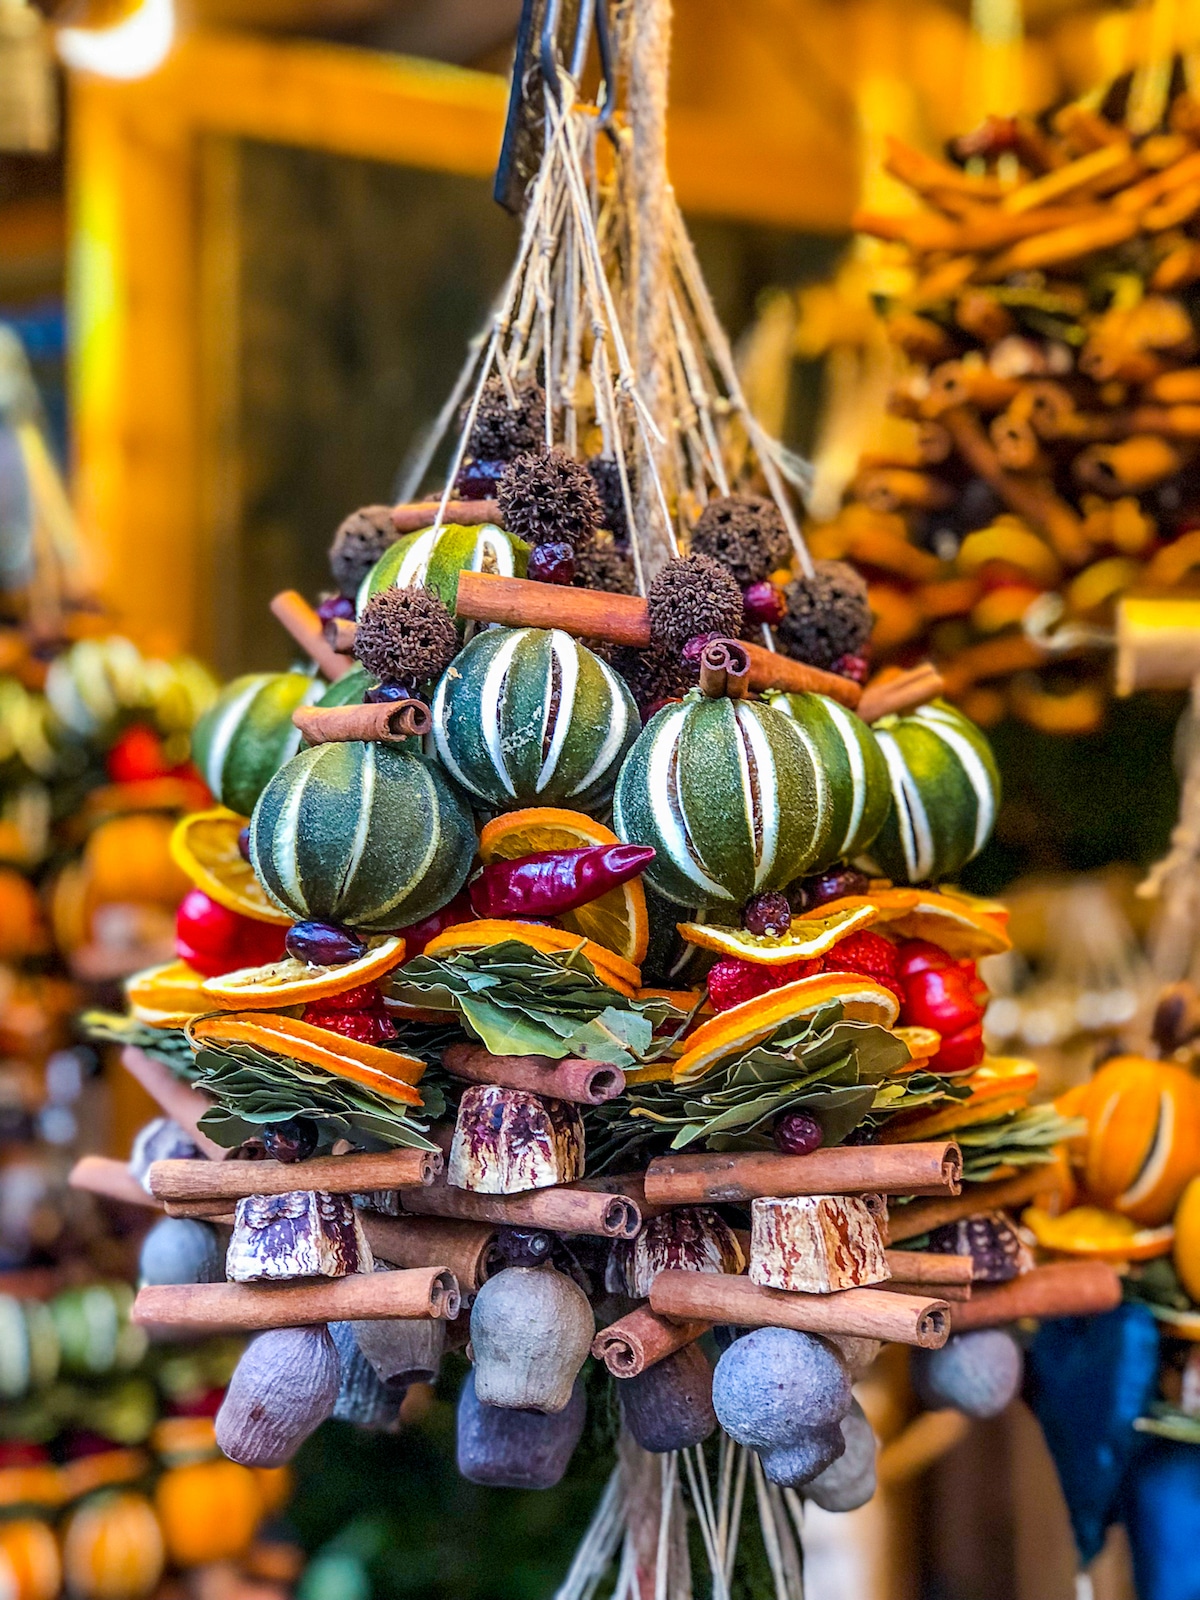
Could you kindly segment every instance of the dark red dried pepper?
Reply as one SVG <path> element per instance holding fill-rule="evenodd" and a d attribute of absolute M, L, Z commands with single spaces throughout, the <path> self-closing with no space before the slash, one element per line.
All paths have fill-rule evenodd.
<path fill-rule="evenodd" d="M 518 858 L 490 863 L 472 881 L 469 888 L 472 907 L 481 918 L 506 918 L 526 916 L 553 916 L 581 907 L 639 875 L 654 858 L 656 850 L 647 846 L 616 844 L 570 850 L 538 852 Z"/>

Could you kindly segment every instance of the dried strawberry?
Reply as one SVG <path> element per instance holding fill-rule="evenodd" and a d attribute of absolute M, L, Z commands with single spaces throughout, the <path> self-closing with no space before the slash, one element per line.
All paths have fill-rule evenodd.
<path fill-rule="evenodd" d="M 721 1011 L 823 970 L 824 963 L 820 957 L 775 965 L 756 963 L 737 958 L 727 958 L 714 965 L 708 976 L 709 997 L 715 1009 Z"/>
<path fill-rule="evenodd" d="M 316 1003 L 304 1007 L 304 1020 L 316 1027 L 325 1027 L 333 1034 L 341 1034 L 343 1038 L 355 1038 L 360 1045 L 384 1045 L 398 1035 L 395 1024 L 380 1003 L 372 1008 L 360 1008 L 356 1011 L 348 1011 L 340 1006 Z"/>
<path fill-rule="evenodd" d="M 381 992 L 377 983 L 371 982 L 309 1003 L 309 1010 L 323 1010 L 347 1012 L 379 1009 L 382 1005 Z"/>
<path fill-rule="evenodd" d="M 767 992 L 773 986 L 770 976 L 771 968 L 737 958 L 728 958 L 715 963 L 708 975 L 708 990 L 710 1000 L 717 1011 L 724 1011 Z"/>
<path fill-rule="evenodd" d="M 826 969 L 832 971 L 847 971 L 859 973 L 870 978 L 891 990 L 902 1003 L 904 992 L 900 982 L 898 953 L 895 945 L 881 935 L 868 931 L 860 931 L 849 935 L 838 943 L 826 958 Z"/>

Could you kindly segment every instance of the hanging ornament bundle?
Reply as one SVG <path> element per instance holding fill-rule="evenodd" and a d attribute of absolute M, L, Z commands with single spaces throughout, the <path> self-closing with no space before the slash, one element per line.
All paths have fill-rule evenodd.
<path fill-rule="evenodd" d="M 893 244 L 884 324 L 905 369 L 892 388 L 889 417 L 861 463 L 842 512 L 812 535 L 813 551 L 854 560 L 870 575 L 879 653 L 902 662 L 927 649 L 942 669 L 950 698 L 986 724 L 1009 713 L 1049 733 L 1091 732 L 1102 721 L 1114 604 L 1126 592 L 1166 594 L 1189 580 L 1200 557 L 1196 468 L 1200 389 L 1194 317 L 1200 257 L 1197 235 L 1200 107 L 1181 64 L 1160 63 L 1117 81 L 1107 92 L 1035 117 L 989 118 L 937 160 L 893 140 L 885 165 L 919 200 L 922 208 L 902 215 L 860 214 L 859 228 Z"/>
<path fill-rule="evenodd" d="M 797 1495 L 846 1510 L 874 1491 L 874 1441 L 850 1385 L 885 1339 L 915 1348 L 929 1404 L 992 1415 L 1017 1391 L 1022 1361 L 1005 1324 L 1115 1305 L 1120 1284 L 1104 1261 L 1035 1266 L 1004 1211 L 1056 1185 L 1055 1149 L 1076 1125 L 1031 1101 L 1036 1069 L 984 1055 L 979 958 L 1008 948 L 1004 909 L 943 886 L 987 843 L 999 801 L 995 766 L 980 730 L 940 698 L 930 668 L 867 684 L 865 587 L 850 567 L 811 564 L 785 494 L 790 462 L 750 418 L 669 190 L 662 298 L 670 334 L 656 406 L 630 353 L 637 312 L 630 139 L 618 129 L 609 177 L 596 159 L 600 120 L 557 74 L 513 275 L 443 420 L 460 424 L 441 496 L 352 514 L 330 550 L 337 591 L 316 610 L 289 592 L 272 609 L 321 670 L 239 678 L 223 691 L 196 730 L 197 763 L 218 804 L 178 822 L 173 857 L 195 885 L 179 910 L 176 959 L 130 978 L 127 1015 L 89 1018 L 164 1109 L 140 1145 L 143 1173 L 92 1157 L 74 1181 L 155 1208 L 134 1320 L 156 1330 L 253 1332 L 215 1421 L 221 1450 L 245 1466 L 278 1466 L 331 1414 L 388 1429 L 407 1389 L 468 1341 L 472 1367 L 458 1401 L 457 1465 L 472 1482 L 535 1489 L 560 1481 L 584 1429 L 588 1356 L 611 1373 L 623 1420 L 622 1463 L 563 1593 L 590 1593 L 614 1560 L 619 1594 L 655 1570 L 667 1592 L 683 1592 L 685 1487 L 718 1589 L 730 1583 L 749 1478 L 778 1594 L 798 1593 Z"/>

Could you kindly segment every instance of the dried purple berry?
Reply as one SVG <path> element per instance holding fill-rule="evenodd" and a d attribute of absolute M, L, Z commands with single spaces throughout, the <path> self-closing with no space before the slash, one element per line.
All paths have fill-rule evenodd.
<path fill-rule="evenodd" d="M 365 945 L 355 934 L 334 925 L 317 921 L 307 921 L 294 924 L 287 934 L 285 941 L 286 952 L 295 960 L 318 966 L 332 966 L 345 964 L 359 959 L 365 952 Z"/>
<path fill-rule="evenodd" d="M 316 1126 L 310 1119 L 299 1117 L 283 1122 L 265 1125 L 262 1136 L 264 1147 L 270 1157 L 282 1163 L 290 1164 L 308 1159 L 318 1147 L 318 1132 Z"/>
<path fill-rule="evenodd" d="M 786 613 L 786 603 L 781 591 L 768 581 L 763 580 L 750 585 L 743 590 L 743 604 L 746 624 L 776 626 Z"/>
<path fill-rule="evenodd" d="M 846 654 L 836 659 L 831 665 L 829 670 L 860 684 L 865 684 L 870 672 L 870 662 L 864 655 Z"/>
<path fill-rule="evenodd" d="M 500 1267 L 520 1267 L 537 1266 L 550 1258 L 554 1241 L 553 1236 L 545 1230 L 527 1228 L 503 1227 L 499 1231 L 493 1250 Z"/>
<path fill-rule="evenodd" d="M 365 692 L 363 701 L 373 704 L 390 703 L 401 700 L 421 698 L 409 685 L 392 680 L 383 682 Z"/>
<path fill-rule="evenodd" d="M 528 578 L 533 581 L 566 586 L 573 582 L 577 570 L 573 546 L 565 540 L 536 545 L 530 553 L 528 563 Z"/>
<path fill-rule="evenodd" d="M 752 897 L 747 903 L 742 915 L 743 927 L 750 933 L 759 937 L 780 937 L 789 930 L 792 920 L 791 907 L 786 894 L 777 890 L 769 890 Z"/>
<path fill-rule="evenodd" d="M 498 460 L 469 460 L 464 462 L 457 475 L 454 486 L 456 493 L 464 499 L 490 499 L 495 497 L 498 482 L 506 467 L 506 461 Z"/>
<path fill-rule="evenodd" d="M 823 1141 L 823 1131 L 816 1119 L 802 1110 L 783 1114 L 774 1125 L 773 1136 L 777 1148 L 781 1153 L 789 1155 L 806 1155 L 819 1148 Z"/>
<path fill-rule="evenodd" d="M 795 901 L 798 910 L 809 910 L 815 907 L 846 896 L 865 896 L 869 889 L 869 879 L 862 873 L 850 867 L 837 867 L 802 881 L 794 891 Z"/>
<path fill-rule="evenodd" d="M 353 599 L 340 594 L 327 596 L 317 605 L 317 614 L 322 623 L 337 619 L 353 620 L 355 616 L 355 607 Z"/>
<path fill-rule="evenodd" d="M 250 829 L 248 825 L 239 831 L 237 843 L 239 853 L 243 860 L 250 862 Z"/>

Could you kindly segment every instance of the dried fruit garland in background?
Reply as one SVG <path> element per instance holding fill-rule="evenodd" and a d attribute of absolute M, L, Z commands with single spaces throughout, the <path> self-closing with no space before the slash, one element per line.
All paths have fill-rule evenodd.
<path fill-rule="evenodd" d="M 890 417 L 859 467 L 843 511 L 811 534 L 813 552 L 852 559 L 870 575 L 876 653 L 902 661 L 927 648 L 943 668 L 949 696 L 986 724 L 1009 712 L 1048 732 L 1089 732 L 1102 720 L 1107 664 L 1101 654 L 1116 598 L 1129 591 L 1168 593 L 1187 583 L 1200 559 L 1199 398 L 1195 312 L 1200 270 L 1200 106 L 1177 71 L 1160 121 L 1133 132 L 1127 78 L 1101 103 L 1075 103 L 1043 118 L 991 118 L 940 162 L 893 141 L 886 166 L 918 196 L 924 210 L 896 216 L 859 214 L 858 227 L 898 246 L 908 288 L 886 299 L 886 331 L 908 367 L 891 392 Z"/>

